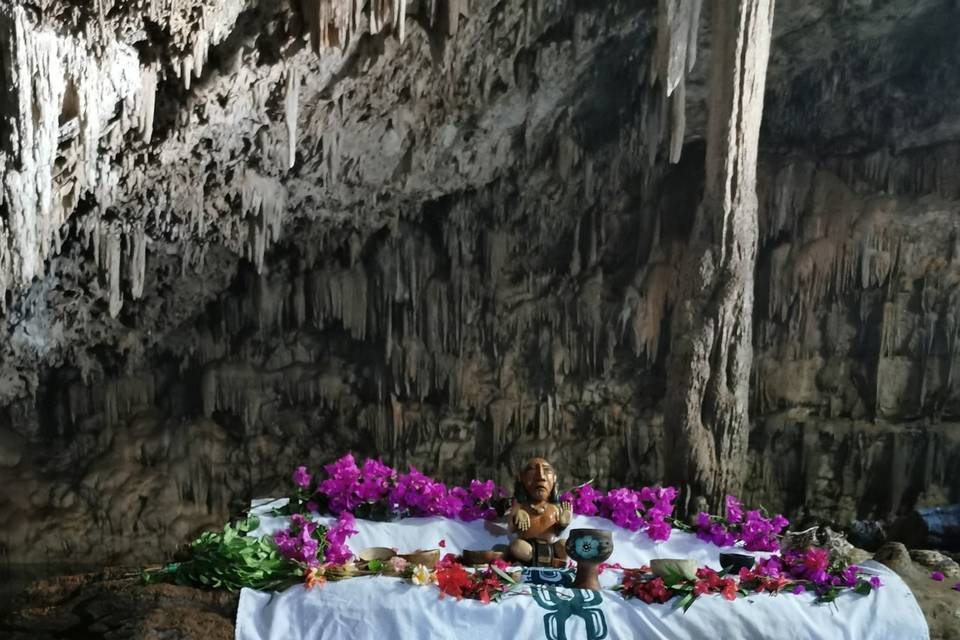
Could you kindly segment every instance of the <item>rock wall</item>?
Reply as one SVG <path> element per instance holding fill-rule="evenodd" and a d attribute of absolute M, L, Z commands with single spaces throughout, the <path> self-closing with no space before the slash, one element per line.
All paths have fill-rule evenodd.
<path fill-rule="evenodd" d="M 111 40 L 139 67 L 130 100 L 109 111 L 92 160 L 81 154 L 93 120 L 80 109 L 78 137 L 65 138 L 70 109 L 35 120 L 61 154 L 13 158 L 26 147 L 6 137 L 4 220 L 32 220 L 47 227 L 6 238 L 10 264 L 0 384 L 1 555 L 12 561 L 74 558 L 155 560 L 202 527 L 218 525 L 253 497 L 283 493 L 296 464 L 320 465 L 350 449 L 457 481 L 479 476 L 506 481 L 521 459 L 537 451 L 553 458 L 564 486 L 592 479 L 599 485 L 654 483 L 662 478 L 664 367 L 681 258 L 703 183 L 704 87 L 709 33 L 684 85 L 683 129 L 661 86 L 649 81 L 655 34 L 654 3 L 408 2 L 403 21 L 396 13 L 316 22 L 310 11 L 339 3 L 202 3 L 200 24 L 165 17 L 145 22 L 125 6 L 100 16 L 21 8 L 3 23 L 19 52 L 34 31 L 57 53 L 77 43 L 103 66 Z M 957 40 L 937 26 L 958 18 L 954 3 L 778 3 L 760 166 L 761 244 L 757 273 L 749 503 L 837 519 L 892 516 L 916 504 L 960 500 L 959 386 L 955 380 L 960 184 L 953 169 L 960 149 Z M 61 162 L 84 157 L 102 173 L 67 184 L 54 173 L 59 220 L 10 196 L 15 178 Z M 667 163 L 677 134 L 685 141 L 678 164 Z M 24 94 L 6 73 L 5 92 Z M 925 55 L 913 54 L 920 32 Z"/>

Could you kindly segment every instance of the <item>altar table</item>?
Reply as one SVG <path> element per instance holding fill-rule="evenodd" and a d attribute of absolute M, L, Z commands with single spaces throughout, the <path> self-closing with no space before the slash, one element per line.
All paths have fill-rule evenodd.
<path fill-rule="evenodd" d="M 787 639 L 928 640 L 927 623 L 910 589 L 893 571 L 873 561 L 861 564 L 864 570 L 881 578 L 884 586 L 866 596 L 846 592 L 832 604 L 815 604 L 813 594 L 753 594 L 728 602 L 718 595 L 702 595 L 686 613 L 674 607 L 675 601 L 649 605 L 637 600 L 628 600 L 606 588 L 598 592 L 543 585 L 562 578 L 562 572 L 526 572 L 542 584 L 525 585 L 519 593 L 492 604 L 443 597 L 435 586 L 416 586 L 402 579 L 378 576 L 352 578 L 309 590 L 299 585 L 277 594 L 244 589 L 241 594 L 236 627 L 236 640 L 359 639 L 383 640 L 408 639 L 492 640 L 497 639 L 591 640 L 640 638 L 663 639 Z M 508 541 L 502 530 L 483 522 L 466 523 L 440 517 L 407 519 L 388 523 L 357 520 L 358 534 L 347 541 L 354 553 L 371 546 L 397 547 L 401 552 L 436 548 L 443 542 L 443 552 L 458 553 L 464 549 L 485 549 Z M 632 533 L 605 519 L 575 516 L 570 528 L 604 528 L 613 531 L 615 550 L 609 562 L 637 568 L 655 558 L 693 558 L 700 564 L 719 569 L 718 554 L 725 550 L 699 540 L 693 534 L 675 531 L 667 542 L 654 543 L 643 533 Z M 260 527 L 250 535 L 262 535 L 287 526 L 287 519 L 261 515 Z M 618 583 L 619 573 L 609 569 L 599 576 L 604 587 Z M 259 514 L 266 514 L 274 504 L 258 504 Z"/>

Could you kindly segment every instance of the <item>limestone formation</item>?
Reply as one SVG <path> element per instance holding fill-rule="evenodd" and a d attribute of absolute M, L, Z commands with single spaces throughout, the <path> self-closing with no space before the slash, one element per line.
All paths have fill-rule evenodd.
<path fill-rule="evenodd" d="M 682 284 L 671 330 L 673 336 L 668 370 L 665 429 L 669 478 L 687 499 L 705 496 L 712 514 L 719 511 L 727 495 L 740 495 L 746 470 L 749 423 L 748 411 L 749 373 L 753 361 L 752 338 L 754 279 L 758 230 L 758 207 L 756 191 L 758 145 L 773 18 L 772 0 L 745 0 L 734 3 L 718 0 L 712 6 L 712 52 L 704 195 L 696 213 L 681 272 Z"/>
<path fill-rule="evenodd" d="M 0 497 L 0 556 L 10 560 L 157 560 L 202 527 L 218 525 L 253 498 L 286 492 L 293 467 L 325 463 L 349 450 L 459 481 L 475 476 L 506 478 L 525 459 L 541 453 L 569 472 L 564 482 L 638 485 L 665 480 L 670 470 L 664 433 L 665 371 L 696 207 L 703 197 L 711 15 L 692 1 L 444 0 L 377 1 L 158 0 L 78 2 L 14 0 L 0 6 L 0 278 L 7 340 L 0 341 Z M 774 22 L 757 163 L 757 249 L 744 501 L 794 515 L 798 509 L 833 520 L 888 519 L 919 505 L 958 501 L 960 386 L 958 367 L 960 88 L 956 6 L 937 0 L 871 2 L 780 1 Z"/>

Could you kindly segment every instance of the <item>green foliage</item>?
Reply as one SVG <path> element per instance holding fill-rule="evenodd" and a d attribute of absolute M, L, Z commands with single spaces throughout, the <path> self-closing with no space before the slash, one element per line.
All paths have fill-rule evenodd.
<path fill-rule="evenodd" d="M 873 587 L 870 582 L 866 580 L 860 579 L 854 587 L 853 589 L 855 593 L 862 595 L 867 595 L 871 593 L 873 589 Z"/>
<path fill-rule="evenodd" d="M 684 613 L 692 606 L 695 601 L 697 596 L 693 593 L 691 589 L 685 593 L 681 599 L 674 605 L 674 608 L 681 608 Z"/>
<path fill-rule="evenodd" d="M 244 587 L 262 590 L 274 590 L 300 582 L 303 574 L 301 567 L 283 557 L 269 536 L 256 538 L 246 535 L 258 526 L 259 520 L 251 516 L 243 520 L 225 526 L 223 532 L 204 532 L 191 543 L 191 559 L 185 562 L 171 564 L 157 571 L 147 572 L 144 576 L 146 583 L 171 581 L 177 584 L 209 589 L 221 589 L 236 591 Z"/>

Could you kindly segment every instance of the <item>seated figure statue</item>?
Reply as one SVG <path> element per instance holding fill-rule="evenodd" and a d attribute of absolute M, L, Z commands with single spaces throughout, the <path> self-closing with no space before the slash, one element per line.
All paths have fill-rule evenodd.
<path fill-rule="evenodd" d="M 509 546 L 510 555 L 516 561 L 531 566 L 565 567 L 566 553 L 564 547 L 565 541 L 557 537 L 571 522 L 572 508 L 569 502 L 559 503 L 556 473 L 548 461 L 542 458 L 530 459 L 518 475 L 513 502 L 509 514 L 510 531 L 517 536 Z"/>

